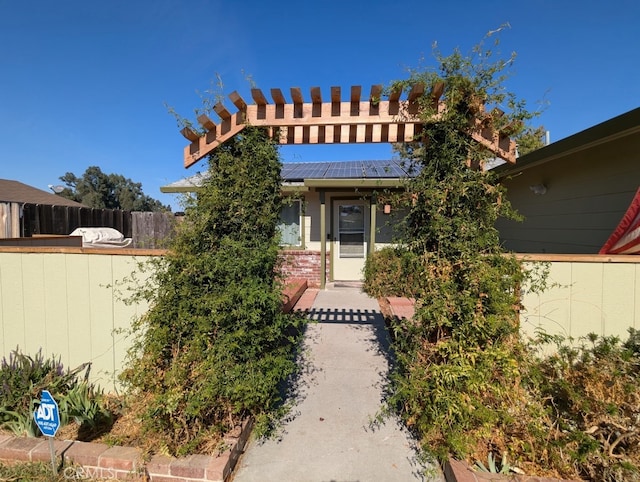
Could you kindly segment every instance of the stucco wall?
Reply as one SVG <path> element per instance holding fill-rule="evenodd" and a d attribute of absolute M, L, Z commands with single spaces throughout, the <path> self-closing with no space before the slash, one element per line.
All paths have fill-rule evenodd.
<path fill-rule="evenodd" d="M 86 362 L 92 362 L 91 379 L 107 390 L 115 388 L 117 374 L 121 369 L 129 343 L 123 331 L 130 327 L 133 319 L 146 311 L 147 307 L 144 303 L 126 305 L 125 300 L 129 296 L 127 288 L 134 285 L 124 281 L 134 273 L 141 283 L 149 274 L 140 270 L 138 263 L 143 263 L 150 257 L 121 254 L 84 254 L 87 250 L 69 248 L 65 249 L 41 248 L 41 252 L 22 252 L 18 249 L 0 253 L 0 346 L 4 357 L 17 347 L 24 353 L 33 356 L 42 348 L 43 355 L 60 357 L 65 367 L 72 369 Z"/>
<path fill-rule="evenodd" d="M 541 293 L 523 292 L 523 310 L 521 314 L 521 331 L 528 335 L 534 335 L 537 329 L 541 329 L 550 334 L 557 334 L 578 339 L 590 333 L 606 336 L 617 336 L 621 339 L 627 339 L 629 327 L 640 330 L 640 257 L 630 255 L 624 256 L 522 255 L 528 260 L 525 264 L 530 269 L 535 266 L 548 266 L 547 290 Z"/>

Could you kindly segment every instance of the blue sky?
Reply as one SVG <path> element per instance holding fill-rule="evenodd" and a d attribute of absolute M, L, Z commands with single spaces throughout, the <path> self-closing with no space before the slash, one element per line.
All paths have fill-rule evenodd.
<path fill-rule="evenodd" d="M 189 119 L 200 105 L 200 95 L 220 78 L 225 96 L 236 90 L 250 102 L 248 77 L 268 95 L 269 88 L 278 87 L 288 96 L 289 87 L 300 87 L 308 99 L 310 87 L 320 86 L 326 99 L 331 86 L 341 86 L 346 93 L 351 85 L 362 85 L 365 94 L 371 85 L 406 78 L 408 69 L 435 65 L 432 55 L 433 41 L 446 56 L 457 46 L 465 54 L 489 32 L 506 23 L 511 26 L 500 33 L 500 49 L 506 58 L 513 50 L 518 54 L 507 86 L 534 111 L 542 101 L 546 109 L 535 122 L 548 129 L 553 142 L 640 106 L 640 3 L 635 0 L 578 0 L 393 1 L 338 1 L 174 0 L 21 0 L 0 0 L 0 178 L 17 180 L 45 190 L 68 171 L 80 176 L 92 164 L 109 173 L 118 173 L 142 183 L 145 193 L 180 210 L 176 196 L 160 194 L 159 187 L 207 168 L 204 161 L 186 170 L 181 156 L 187 141 L 181 136 L 175 118 L 168 113 L 167 104 Z M 392 156 L 390 146 L 383 145 L 298 146 L 281 148 L 283 161 L 382 159 Z"/>

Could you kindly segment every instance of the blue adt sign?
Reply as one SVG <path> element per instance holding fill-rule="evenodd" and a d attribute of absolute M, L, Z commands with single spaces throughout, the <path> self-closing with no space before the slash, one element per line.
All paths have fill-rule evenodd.
<path fill-rule="evenodd" d="M 45 436 L 53 437 L 60 426 L 59 410 L 58 405 L 51 395 L 48 390 L 43 390 L 41 396 L 40 405 L 34 412 L 34 418 L 35 422 Z"/>

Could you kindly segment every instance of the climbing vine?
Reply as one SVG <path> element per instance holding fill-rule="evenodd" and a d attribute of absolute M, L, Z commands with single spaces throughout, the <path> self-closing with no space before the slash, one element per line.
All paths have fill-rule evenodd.
<path fill-rule="evenodd" d="M 303 320 L 300 316 L 285 314 L 281 311 L 282 286 L 278 278 L 278 237 L 276 227 L 281 204 L 280 162 L 276 146 L 264 130 L 247 126 L 239 135 L 222 145 L 210 156 L 209 175 L 195 197 L 186 206 L 186 215 L 163 263 L 157 269 L 155 289 L 145 292 L 152 306 L 136 325 L 137 342 L 131 352 L 129 368 L 122 374 L 133 398 L 144 401 L 141 419 L 144 435 L 171 453 L 180 454 L 211 448 L 242 418 L 253 415 L 263 429 L 281 405 L 281 383 L 296 370 L 294 356 Z"/>
<path fill-rule="evenodd" d="M 521 383 L 521 371 L 525 350 L 520 340 L 518 323 L 519 287 L 523 281 L 523 271 L 516 258 L 503 252 L 494 222 L 500 217 L 517 218 L 495 176 L 481 166 L 493 155 L 470 137 L 470 130 L 480 123 L 484 128 L 496 131 L 507 130 L 516 139 L 536 131 L 525 126 L 534 117 L 517 98 L 502 87 L 513 58 L 495 60 L 491 51 L 480 46 L 468 57 L 457 51 L 446 57 L 436 52 L 438 69 L 411 72 L 409 79 L 393 83 L 389 89 L 410 91 L 417 83 L 425 86 L 425 93 L 419 100 L 419 111 L 423 121 L 422 141 L 398 147 L 401 159 L 417 173 L 408 180 L 404 194 L 393 201 L 402 204 L 408 212 L 396 247 L 379 252 L 368 261 L 365 271 L 365 291 L 374 296 L 401 294 L 416 299 L 416 311 L 413 320 L 394 320 L 391 324 L 397 361 L 392 377 L 389 404 L 421 438 L 424 447 L 442 459 L 451 455 L 463 458 L 474 455 L 486 460 L 487 451 L 507 449 L 506 442 L 515 442 L 516 432 L 542 430 L 542 425 L 529 415 L 536 410 L 544 420 L 542 407 L 531 403 Z M 430 93 L 440 88 L 447 108 L 439 110 Z M 398 261 L 379 261 L 386 258 Z M 531 421 L 532 427 L 523 426 Z"/>
<path fill-rule="evenodd" d="M 408 210 L 396 246 L 378 251 L 366 261 L 365 289 L 371 296 L 409 296 L 417 301 L 413 319 L 389 320 L 397 362 L 391 376 L 387 409 L 399 414 L 420 440 L 425 451 L 444 460 L 453 455 L 481 468 L 483 460 L 504 474 L 523 468 L 531 475 L 611 481 L 640 479 L 638 408 L 638 333 L 631 328 L 628 341 L 591 334 L 583 340 L 567 340 L 541 333 L 533 340 L 524 340 L 519 333 L 520 288 L 545 288 L 545 279 L 531 279 L 535 272 L 524 270 L 517 258 L 502 249 L 495 223 L 501 217 L 519 219 L 497 178 L 481 166 L 492 155 L 469 136 L 469 130 L 480 123 L 485 129 L 507 131 L 526 149 L 539 148 L 542 129 L 525 127 L 535 114 L 525 110 L 525 104 L 503 89 L 506 72 L 514 58 L 493 60 L 493 52 L 479 46 L 466 58 L 457 51 L 446 57 L 437 54 L 438 70 L 411 73 L 410 78 L 394 84 L 389 88 L 411 90 L 417 83 L 425 86 L 419 109 L 424 121 L 421 141 L 397 149 L 407 167 L 415 170 L 403 193 L 384 200 Z M 429 90 L 442 88 L 446 109 L 438 111 Z"/>

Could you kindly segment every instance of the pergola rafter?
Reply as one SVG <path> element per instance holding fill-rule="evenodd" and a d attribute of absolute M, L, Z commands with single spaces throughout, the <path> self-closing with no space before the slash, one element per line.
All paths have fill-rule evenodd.
<path fill-rule="evenodd" d="M 381 97 L 383 90 L 382 85 L 372 85 L 367 101 L 362 100 L 362 86 L 352 86 L 349 93 L 349 100 L 343 101 L 341 87 L 330 87 L 330 100 L 324 102 L 320 87 L 310 88 L 311 102 L 305 102 L 301 89 L 296 87 L 290 89 L 291 103 L 287 102 L 281 89 L 270 89 L 273 102 L 269 103 L 261 89 L 251 88 L 251 95 L 254 103 L 248 104 L 236 91 L 228 96 L 238 112 L 232 113 L 221 103 L 216 104 L 213 110 L 220 119 L 217 123 L 203 113 L 197 118 L 202 130 L 201 134 L 188 127 L 182 129 L 181 134 L 191 142 L 184 150 L 184 165 L 189 168 L 224 142 L 239 133 L 247 125 L 269 127 L 272 131 L 281 133 L 276 140 L 281 144 L 395 143 L 412 142 L 419 139 L 425 120 L 418 117 L 418 99 L 425 94 L 425 86 L 417 83 L 403 101 L 401 91 L 391 92 L 384 101 Z M 508 136 L 495 131 L 479 120 L 469 130 L 469 135 L 497 156 L 511 163 L 515 163 L 515 144 Z M 444 91 L 444 83 L 438 83 L 429 93 L 434 109 L 434 121 L 447 108 L 441 97 Z"/>

